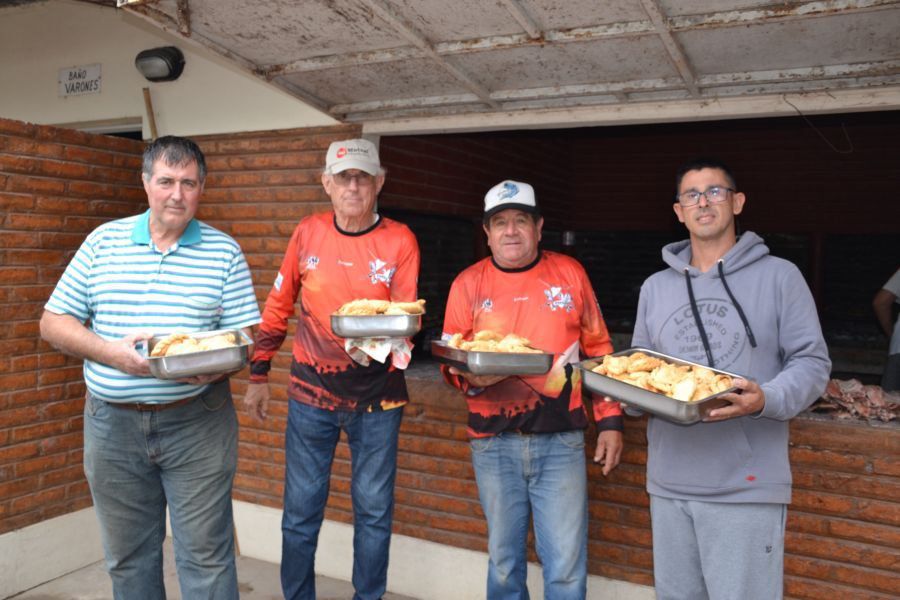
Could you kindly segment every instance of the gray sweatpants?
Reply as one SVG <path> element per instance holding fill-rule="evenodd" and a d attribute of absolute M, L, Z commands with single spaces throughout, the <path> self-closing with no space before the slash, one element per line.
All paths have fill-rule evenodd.
<path fill-rule="evenodd" d="M 745 503 L 737 504 L 677 500 L 651 495 L 651 511 L 655 586 L 657 600 L 781 600 L 783 596 L 783 563 L 786 504 Z"/>

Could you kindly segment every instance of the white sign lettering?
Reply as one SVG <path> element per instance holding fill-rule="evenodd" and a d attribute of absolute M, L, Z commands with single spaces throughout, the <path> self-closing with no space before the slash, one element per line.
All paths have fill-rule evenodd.
<path fill-rule="evenodd" d="M 88 65 L 69 67 L 60 69 L 58 76 L 58 93 L 60 97 L 96 93 L 100 93 L 101 89 L 101 64 L 93 64 Z"/>

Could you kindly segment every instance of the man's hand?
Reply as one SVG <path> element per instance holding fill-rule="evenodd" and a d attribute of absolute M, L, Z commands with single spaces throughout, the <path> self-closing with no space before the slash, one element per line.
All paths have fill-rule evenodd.
<path fill-rule="evenodd" d="M 594 462 L 603 465 L 602 473 L 605 477 L 619 464 L 623 448 L 623 437 L 622 432 L 614 430 L 606 430 L 599 433 L 597 441 Z"/>
<path fill-rule="evenodd" d="M 740 393 L 732 393 L 724 394 L 720 397 L 731 402 L 731 404 L 711 411 L 703 421 L 708 422 L 719 421 L 759 413 L 764 407 L 766 402 L 764 393 L 760 386 L 755 382 L 740 378 L 734 378 L 733 382 L 734 386 L 740 389 Z"/>
<path fill-rule="evenodd" d="M 459 370 L 454 367 L 450 367 L 449 370 L 450 374 L 458 375 L 466 379 L 471 386 L 479 388 L 483 388 L 491 386 L 508 377 L 504 375 L 477 375 Z"/>
<path fill-rule="evenodd" d="M 148 340 L 153 337 L 152 333 L 141 332 L 135 334 L 131 334 L 119 340 L 105 342 L 102 352 L 103 360 L 98 361 L 124 372 L 133 375 L 146 377 L 150 376 L 149 363 L 146 358 L 137 352 L 135 345 L 139 342 Z"/>
<path fill-rule="evenodd" d="M 251 381 L 248 385 L 243 398 L 243 406 L 249 416 L 255 420 L 261 422 L 267 420 L 268 410 L 268 405 L 270 396 L 268 383 L 252 383 Z"/>

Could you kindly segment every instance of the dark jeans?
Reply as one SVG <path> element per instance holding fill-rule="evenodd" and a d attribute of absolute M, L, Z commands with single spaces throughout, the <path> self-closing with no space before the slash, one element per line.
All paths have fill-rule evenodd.
<path fill-rule="evenodd" d="M 402 408 L 376 412 L 350 412 L 325 410 L 290 400 L 286 439 L 286 479 L 282 527 L 283 545 L 281 568 L 282 587 L 286 600 L 315 600 L 314 557 L 329 490 L 330 474 L 336 445 L 342 429 L 347 433 L 352 463 L 351 492 L 354 516 L 354 559 L 352 580 L 355 590 L 354 600 L 378 600 L 385 592 L 394 503 L 394 489 L 399 429 L 402 417 Z"/>

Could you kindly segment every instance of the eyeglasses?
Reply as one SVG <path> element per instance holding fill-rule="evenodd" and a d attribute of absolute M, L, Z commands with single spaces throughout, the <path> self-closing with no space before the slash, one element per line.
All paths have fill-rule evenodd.
<path fill-rule="evenodd" d="M 735 192 L 733 189 L 721 186 L 711 186 L 706 191 L 702 192 L 692 189 L 676 195 L 676 199 L 684 207 L 690 207 L 698 204 L 701 197 L 705 196 L 707 200 L 708 204 L 717 204 L 723 202 L 727 199 L 729 192 Z"/>
<path fill-rule="evenodd" d="M 346 171 L 342 171 L 331 175 L 334 182 L 343 187 L 349 186 L 354 179 L 359 187 L 366 187 L 372 185 L 374 181 L 374 176 L 366 172 L 361 171 L 356 173 L 350 173 Z"/>

